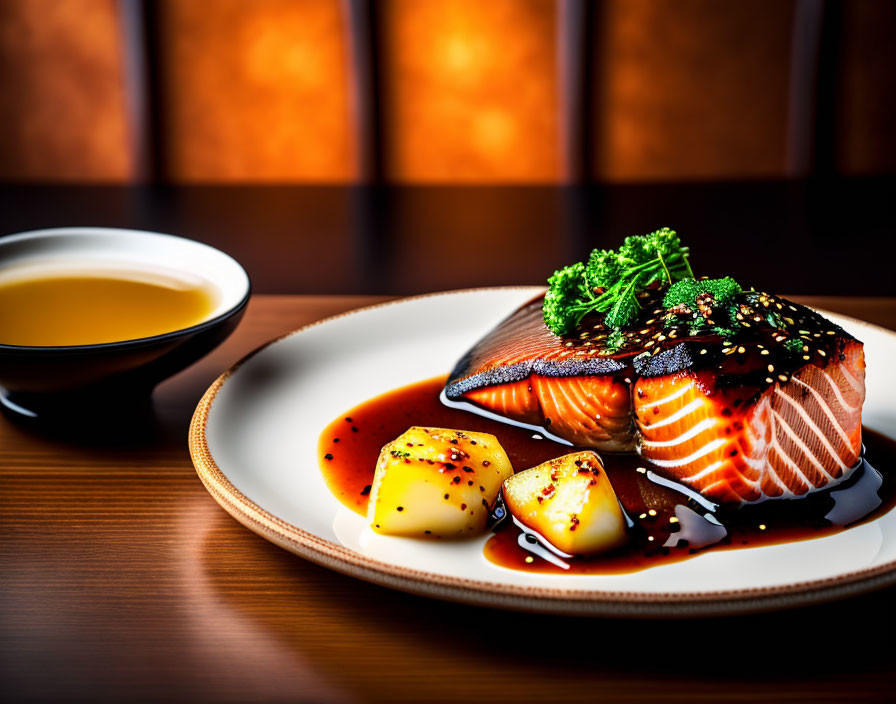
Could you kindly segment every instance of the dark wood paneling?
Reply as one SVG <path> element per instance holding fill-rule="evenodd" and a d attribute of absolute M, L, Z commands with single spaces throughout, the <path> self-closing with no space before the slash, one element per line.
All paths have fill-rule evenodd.
<path fill-rule="evenodd" d="M 777 182 L 567 187 L 347 187 L 189 186 L 162 188 L 11 186 L 0 188 L 0 235 L 33 228 L 85 224 L 155 230 L 193 238 L 223 249 L 243 263 L 260 293 L 363 293 L 412 294 L 456 288 L 511 284 L 543 285 L 553 269 L 586 257 L 593 247 L 616 247 L 625 236 L 645 233 L 662 226 L 673 226 L 691 248 L 695 273 L 711 276 L 731 275 L 743 284 L 775 292 L 838 295 L 888 295 L 893 293 L 892 261 L 896 261 L 896 229 L 891 215 L 896 179 L 879 177 L 812 181 L 808 183 Z"/>
<path fill-rule="evenodd" d="M 893 37 L 896 26 L 896 3 L 891 0 L 846 0 L 839 4 L 840 46 L 837 64 L 834 127 L 836 136 L 835 167 L 841 174 L 896 173 L 896 42 Z"/>
<path fill-rule="evenodd" d="M 30 181 L 125 182 L 137 176 L 136 138 L 129 124 L 120 4 L 115 0 L 4 0 L 0 5 L 0 180 Z"/>

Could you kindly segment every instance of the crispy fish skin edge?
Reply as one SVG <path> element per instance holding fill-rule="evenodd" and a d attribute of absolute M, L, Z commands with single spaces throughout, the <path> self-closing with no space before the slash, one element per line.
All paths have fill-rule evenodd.
<path fill-rule="evenodd" d="M 629 375 L 634 383 L 636 377 L 656 377 L 705 368 L 716 364 L 722 356 L 721 340 L 709 342 L 694 339 L 681 341 L 657 354 L 645 356 L 640 352 L 618 357 L 604 357 L 586 360 L 571 359 L 554 362 L 537 359 L 485 370 L 471 375 L 467 375 L 474 353 L 483 340 L 478 342 L 460 358 L 451 373 L 444 389 L 446 398 L 458 400 L 467 393 L 482 388 L 523 381 L 534 374 L 545 377 L 603 376 L 612 374 Z M 806 307 L 781 298 L 781 301 L 796 307 L 798 313 L 809 320 L 801 319 L 801 323 L 810 322 L 834 331 L 838 350 L 848 341 L 860 342 L 832 321 Z M 521 306 L 497 326 L 496 328 L 534 303 L 536 299 Z M 708 354 L 701 355 L 698 349 L 710 349 Z"/>
<path fill-rule="evenodd" d="M 461 371 L 469 362 L 470 351 L 458 362 L 445 387 L 445 394 L 449 399 L 458 400 L 466 393 L 482 388 L 523 381 L 534 374 L 545 377 L 554 377 L 603 376 L 625 372 L 632 369 L 631 364 L 610 358 L 583 361 L 575 360 L 566 360 L 556 363 L 535 360 L 502 367 L 497 367 L 465 377 Z"/>

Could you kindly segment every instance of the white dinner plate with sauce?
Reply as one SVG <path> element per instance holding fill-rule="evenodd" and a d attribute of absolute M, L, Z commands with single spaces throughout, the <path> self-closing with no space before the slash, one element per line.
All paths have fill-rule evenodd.
<path fill-rule="evenodd" d="M 196 410 L 190 433 L 190 449 L 198 474 L 215 500 L 245 526 L 287 550 L 328 568 L 387 587 L 460 602 L 529 611 L 612 616 L 688 616 L 752 612 L 834 599 L 896 583 L 896 509 L 838 533 L 810 540 L 735 550 L 706 551 L 683 561 L 624 574 L 602 575 L 529 573 L 505 568 L 487 561 L 482 550 L 488 536 L 457 542 L 424 541 L 374 534 L 363 517 L 342 505 L 326 487 L 318 462 L 318 439 L 326 424 L 349 409 L 393 389 L 448 373 L 466 350 L 518 306 L 543 289 L 526 287 L 482 289 L 421 296 L 362 309 L 315 323 L 267 344 L 225 372 L 207 391 Z M 896 440 L 896 333 L 851 318 L 824 313 L 865 344 L 867 396 L 863 414 L 863 425 Z"/>

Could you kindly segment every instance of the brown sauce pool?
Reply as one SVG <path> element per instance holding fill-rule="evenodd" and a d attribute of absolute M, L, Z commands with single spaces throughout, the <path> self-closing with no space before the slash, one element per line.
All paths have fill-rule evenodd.
<path fill-rule="evenodd" d="M 522 529 L 508 518 L 498 523 L 484 550 L 487 560 L 505 567 L 539 573 L 620 574 L 683 560 L 705 550 L 736 549 L 805 540 L 836 533 L 848 526 L 870 520 L 896 506 L 896 483 L 888 470 L 896 465 L 896 442 L 866 428 L 863 433 L 865 452 L 863 464 L 845 483 L 800 499 L 769 501 L 736 509 L 717 508 L 682 487 L 663 482 L 651 470 L 651 464 L 636 455 L 601 454 L 611 483 L 632 524 L 630 541 L 618 550 L 589 558 L 559 558 L 538 535 Z M 403 387 L 363 403 L 327 425 L 319 440 L 319 461 L 328 487 L 343 504 L 362 515 L 366 513 L 373 471 L 382 446 L 415 425 L 492 433 L 498 438 L 517 472 L 576 449 L 541 438 L 531 431 L 442 405 L 438 398 L 446 379 L 442 377 Z M 501 515 L 500 501 L 495 513 Z"/>

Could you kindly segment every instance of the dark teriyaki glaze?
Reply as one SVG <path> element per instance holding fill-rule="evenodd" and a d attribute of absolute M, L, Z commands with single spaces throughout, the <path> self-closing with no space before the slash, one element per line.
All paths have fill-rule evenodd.
<path fill-rule="evenodd" d="M 772 500 L 735 509 L 718 508 L 696 493 L 655 476 L 649 463 L 636 455 L 602 454 L 606 470 L 620 502 L 633 523 L 628 544 L 619 550 L 590 558 L 544 559 L 545 547 L 510 520 L 500 521 L 485 547 L 485 556 L 497 565 L 526 571 L 583 574 L 619 574 L 683 560 L 708 549 L 737 549 L 816 538 L 843 530 L 844 526 L 871 519 L 896 506 L 896 487 L 889 469 L 896 466 L 896 442 L 867 429 L 864 433 L 865 454 L 863 464 L 846 482 L 800 499 Z M 446 379 L 437 378 L 392 391 L 356 407 L 327 426 L 319 441 L 320 464 L 328 487 L 341 502 L 358 513 L 365 514 L 376 461 L 382 446 L 415 425 L 494 433 L 504 447 L 515 470 L 521 471 L 575 449 L 544 439 L 534 432 L 442 405 L 439 396 Z"/>
<path fill-rule="evenodd" d="M 445 406 L 438 399 L 446 378 L 442 377 L 400 388 L 366 402 L 330 423 L 320 436 L 319 455 L 325 481 L 332 492 L 344 505 L 359 513 L 366 515 L 370 486 L 381 448 L 412 426 L 437 427 L 491 433 L 498 438 L 514 468 L 529 468 L 571 450 L 568 446 L 533 438 L 533 432 Z"/>

